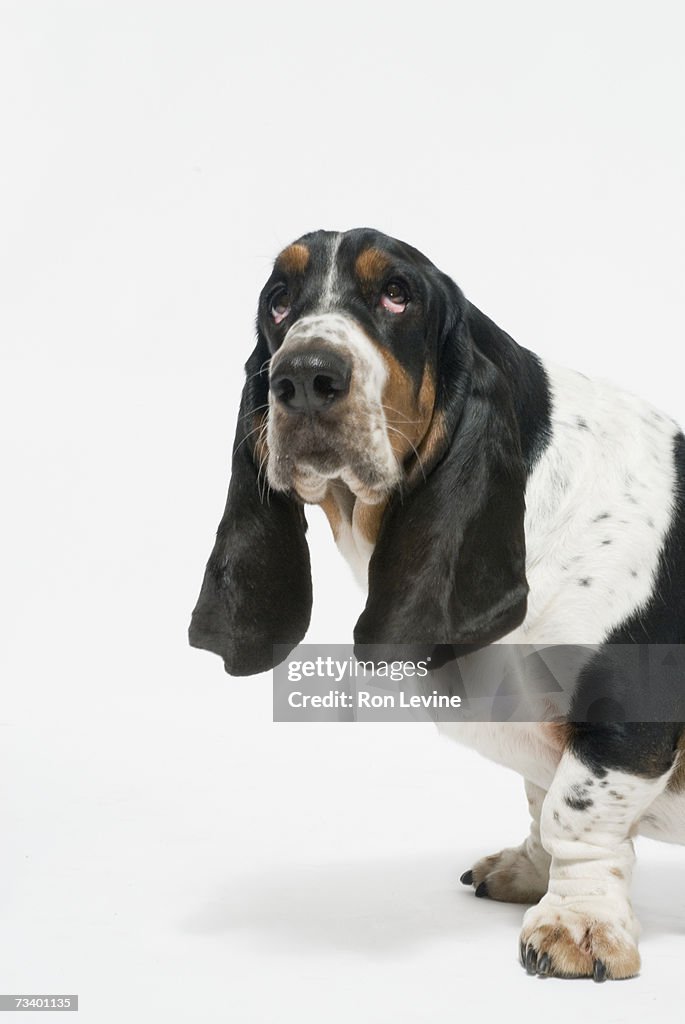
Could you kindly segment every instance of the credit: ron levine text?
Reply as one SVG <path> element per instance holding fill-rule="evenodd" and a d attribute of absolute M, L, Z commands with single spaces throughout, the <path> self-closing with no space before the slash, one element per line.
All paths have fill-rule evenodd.
<path fill-rule="evenodd" d="M 463 699 L 457 695 L 450 696 L 433 691 L 429 694 L 421 695 L 410 695 L 403 692 L 379 694 L 360 690 L 354 693 L 341 690 L 331 690 L 326 693 L 308 694 L 298 691 L 292 691 L 288 696 L 288 705 L 293 708 L 357 708 L 380 709 L 408 708 L 417 709 L 459 708 Z"/>

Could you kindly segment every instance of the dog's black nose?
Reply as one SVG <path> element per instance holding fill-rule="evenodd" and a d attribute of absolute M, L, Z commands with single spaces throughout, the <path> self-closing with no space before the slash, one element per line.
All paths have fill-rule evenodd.
<path fill-rule="evenodd" d="M 347 394 L 350 385 L 351 365 L 344 356 L 329 350 L 306 349 L 282 355 L 271 369 L 270 388 L 277 401 L 290 412 L 297 413 L 322 411 Z"/>

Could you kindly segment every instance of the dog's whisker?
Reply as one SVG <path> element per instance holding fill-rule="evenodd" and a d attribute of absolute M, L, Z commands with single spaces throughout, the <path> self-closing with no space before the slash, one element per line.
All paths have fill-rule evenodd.
<path fill-rule="evenodd" d="M 388 426 L 388 429 L 400 435 L 411 447 L 414 453 L 420 468 L 425 483 L 426 480 L 426 473 L 420 456 L 417 449 L 407 436 L 400 430 L 394 427 Z"/>
<path fill-rule="evenodd" d="M 268 484 L 267 468 L 268 458 L 268 450 L 266 443 L 267 422 L 266 419 L 262 425 L 262 431 L 258 440 L 257 445 L 261 452 L 257 475 L 257 485 L 262 505 L 265 497 L 267 506 L 270 505 L 270 488 Z M 260 476 L 263 480 L 263 488 L 260 489 Z"/>
<path fill-rule="evenodd" d="M 245 435 L 245 436 L 234 449 L 232 453 L 234 457 L 244 443 L 252 436 L 259 431 L 263 430 L 263 424 L 261 423 L 255 427 Z"/>
<path fill-rule="evenodd" d="M 269 408 L 269 402 L 260 405 L 239 417 L 239 421 L 255 415 L 259 412 Z"/>
<path fill-rule="evenodd" d="M 246 383 L 262 375 L 265 369 L 269 364 L 271 360 L 271 355 L 269 358 L 264 361 L 260 367 L 258 371 L 246 377 Z"/>
<path fill-rule="evenodd" d="M 384 411 L 396 413 L 401 417 L 401 420 L 396 422 L 414 423 L 413 424 L 420 422 L 420 419 L 411 419 L 404 413 L 400 410 L 381 402 L 380 404 Z"/>

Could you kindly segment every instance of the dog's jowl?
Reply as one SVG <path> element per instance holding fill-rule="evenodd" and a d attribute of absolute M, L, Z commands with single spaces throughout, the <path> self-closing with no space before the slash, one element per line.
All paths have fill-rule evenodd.
<path fill-rule="evenodd" d="M 290 651 L 303 639 L 309 623 L 312 599 L 305 505 L 322 506 L 338 545 L 368 593 L 353 639 L 388 651 L 402 643 L 441 663 L 492 643 L 593 646 L 593 663 L 580 674 L 571 713 L 531 723 L 444 723 L 442 730 L 524 776 L 531 817 L 531 835 L 518 847 L 485 857 L 461 876 L 479 897 L 529 904 L 519 942 L 519 958 L 529 974 L 623 979 L 639 972 L 638 926 L 629 900 L 634 836 L 639 833 L 673 842 L 685 842 L 685 739 L 678 709 L 684 684 L 676 673 L 653 720 L 589 713 L 599 678 L 604 709 L 644 706 L 645 675 L 618 652 L 640 645 L 681 645 L 685 640 L 685 439 L 676 423 L 635 396 L 545 361 L 519 345 L 467 300 L 458 287 L 415 248 L 371 229 L 306 234 L 279 255 L 259 299 L 256 347 L 247 361 L 228 498 L 191 623 L 190 643 L 219 654 L 230 674 L 246 675 L 271 669 L 275 643 Z"/>

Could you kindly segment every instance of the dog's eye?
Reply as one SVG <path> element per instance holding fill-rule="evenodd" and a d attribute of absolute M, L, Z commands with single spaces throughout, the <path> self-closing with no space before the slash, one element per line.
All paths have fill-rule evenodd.
<path fill-rule="evenodd" d="M 290 301 L 287 292 L 280 292 L 273 301 L 271 305 L 271 314 L 276 325 L 278 325 L 287 317 L 290 311 Z"/>
<path fill-rule="evenodd" d="M 392 281 L 386 287 L 381 297 L 381 305 L 387 310 L 393 313 L 400 313 L 404 312 L 408 303 L 409 299 L 406 289 L 398 282 Z"/>

